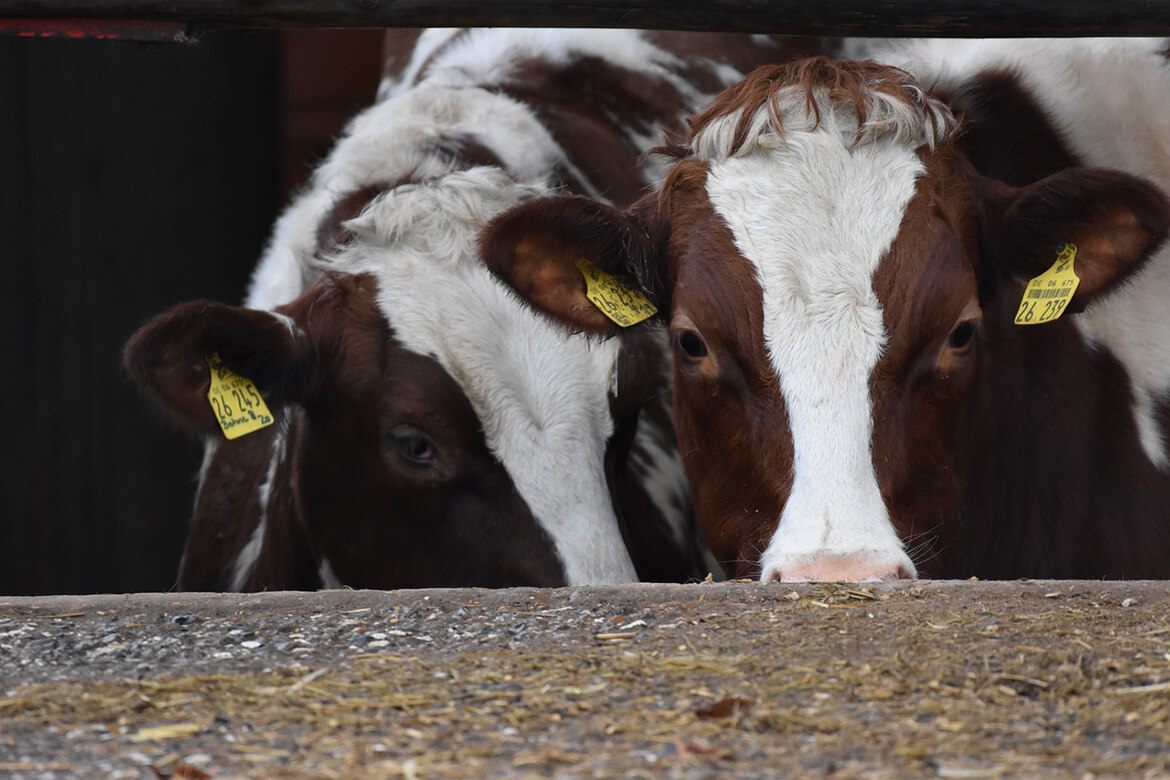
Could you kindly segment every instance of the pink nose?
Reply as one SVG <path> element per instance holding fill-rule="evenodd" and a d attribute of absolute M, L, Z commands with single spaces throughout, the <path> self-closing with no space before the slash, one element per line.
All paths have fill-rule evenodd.
<path fill-rule="evenodd" d="M 894 562 L 876 561 L 864 556 L 845 556 L 814 558 L 786 569 L 772 572 L 771 580 L 782 582 L 864 582 L 901 579 L 913 579 L 916 575 L 900 563 Z"/>

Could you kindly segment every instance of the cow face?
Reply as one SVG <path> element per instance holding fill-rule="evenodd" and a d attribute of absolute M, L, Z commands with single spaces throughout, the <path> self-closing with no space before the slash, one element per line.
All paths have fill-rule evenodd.
<path fill-rule="evenodd" d="M 289 503 L 312 523 L 321 555 L 326 536 L 347 555 L 332 551 L 320 582 L 353 585 L 383 583 L 386 551 L 407 544 L 403 539 L 371 539 L 372 529 L 391 528 L 397 511 L 416 506 L 423 521 L 413 526 L 419 559 L 437 561 L 427 574 L 403 573 L 396 586 L 582 584 L 685 579 L 706 565 L 701 563 L 664 392 L 669 370 L 660 331 L 623 343 L 580 336 L 530 311 L 482 265 L 474 250 L 483 219 L 534 194 L 535 188 L 509 183 L 503 173 L 483 168 L 393 188 L 375 198 L 346 226 L 349 237 L 320 268 L 331 268 L 323 284 L 272 313 L 203 303 L 180 307 L 147 326 L 126 348 L 129 373 L 183 426 L 204 435 L 216 432 L 206 401 L 206 355 L 216 352 L 231 370 L 254 381 L 288 419 L 288 432 L 266 446 L 219 443 L 205 465 L 188 551 L 199 537 L 226 550 L 228 536 L 252 555 L 237 559 L 233 576 L 221 580 L 206 575 L 227 552 L 195 564 L 187 555 L 182 583 L 237 590 L 258 584 L 246 574 L 275 548 L 259 538 L 273 530 L 251 524 L 266 505 Z M 243 516 L 234 524 L 209 507 L 222 486 L 243 490 L 255 482 L 264 500 L 226 504 Z M 231 458 L 265 460 L 242 479 Z M 393 474 L 402 487 L 391 494 L 375 495 Z M 472 559 L 482 559 L 488 573 L 464 574 Z M 556 577 L 549 576 L 545 543 L 551 544 Z M 372 525 L 360 519 L 374 512 L 387 521 Z M 352 514 L 353 523 L 327 519 L 341 512 Z M 383 450 L 393 455 L 385 465 L 374 454 Z M 296 466 L 291 483 L 284 463 Z"/>
<path fill-rule="evenodd" d="M 209 378 L 206 357 L 216 352 L 230 370 L 253 381 L 280 419 L 275 431 L 248 435 L 272 439 L 261 448 L 263 484 L 233 484 L 224 478 L 202 487 L 201 500 L 228 506 L 244 499 L 209 495 L 235 490 L 268 492 L 263 507 L 269 540 L 259 564 L 275 573 L 303 565 L 295 561 L 273 561 L 274 545 L 295 549 L 301 537 L 324 584 L 382 588 L 450 585 L 563 584 L 566 576 L 551 539 L 535 520 L 506 471 L 486 446 L 475 413 L 457 384 L 434 360 L 401 347 L 374 304 L 375 283 L 368 277 L 330 276 L 275 314 L 204 302 L 185 304 L 159 316 L 135 336 L 126 349 L 126 363 L 133 377 L 182 425 L 200 436 L 221 436 L 206 396 Z M 245 471 L 253 442 L 246 437 L 218 444 L 215 457 L 232 461 L 237 474 Z"/>
<path fill-rule="evenodd" d="M 1027 281 L 1053 264 L 1058 244 L 1077 244 L 1081 282 L 1068 310 L 1077 311 L 1141 264 L 1165 232 L 1165 200 L 1152 186 L 1120 173 L 1072 169 L 1019 190 L 979 177 L 951 145 L 956 124 L 948 111 L 900 72 L 869 63 L 836 64 L 821 59 L 758 71 L 696 118 L 692 140 L 659 193 L 622 215 L 567 199 L 528 205 L 501 220 L 485 245 L 489 261 L 505 279 L 538 280 L 569 277 L 527 267 L 534 257 L 546 266 L 583 257 L 636 281 L 657 298 L 675 345 L 675 421 L 701 526 L 714 552 L 733 572 L 783 580 L 892 578 L 937 570 L 963 512 L 966 461 L 961 432 L 966 411 L 981 399 L 988 336 L 1011 326 Z M 577 290 L 563 284 L 527 292 L 536 305 L 581 327 L 592 327 Z"/>

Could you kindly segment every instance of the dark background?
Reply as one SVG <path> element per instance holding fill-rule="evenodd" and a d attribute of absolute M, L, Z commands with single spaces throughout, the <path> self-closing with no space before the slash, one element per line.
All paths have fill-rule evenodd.
<path fill-rule="evenodd" d="M 145 319 L 176 303 L 200 297 L 238 303 L 278 211 L 325 151 L 346 119 L 373 98 L 381 63 L 381 32 L 369 31 L 238 31 L 205 33 L 196 45 L 0 37 L 0 446 L 0 595 L 168 590 L 173 584 L 191 507 L 201 447 L 171 428 L 126 381 L 119 362 L 123 342 Z"/>

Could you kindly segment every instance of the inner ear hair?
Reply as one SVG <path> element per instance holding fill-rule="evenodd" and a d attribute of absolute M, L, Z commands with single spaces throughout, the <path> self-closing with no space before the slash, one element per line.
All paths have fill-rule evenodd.
<path fill-rule="evenodd" d="M 1123 172 L 1105 169 L 1070 168 L 1019 190 L 991 188 L 992 199 L 1004 204 L 1006 194 L 1011 193 L 999 218 L 985 225 L 985 236 L 1003 273 L 1024 282 L 1044 272 L 1055 262 L 1057 247 L 1070 242 L 1077 246 L 1076 274 L 1082 279 L 1075 299 L 1078 310 L 1092 298 L 1112 288 L 1137 271 L 1165 239 L 1170 221 L 1170 203 L 1159 189 L 1147 181 Z"/>
<path fill-rule="evenodd" d="M 481 234 L 481 255 L 487 267 L 535 308 L 576 330 L 609 336 L 622 330 L 593 305 L 586 296 L 585 278 L 578 264 L 582 259 L 612 275 L 633 278 L 637 288 L 641 280 L 629 270 L 631 257 L 647 253 L 639 245 L 646 237 L 645 231 L 632 231 L 634 220 L 617 209 L 584 197 L 560 195 L 528 201 L 494 219 Z"/>

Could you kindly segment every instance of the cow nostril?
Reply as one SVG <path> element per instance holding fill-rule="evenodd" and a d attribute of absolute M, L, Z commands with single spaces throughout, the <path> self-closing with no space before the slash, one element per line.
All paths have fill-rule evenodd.
<path fill-rule="evenodd" d="M 896 579 L 905 580 L 910 580 L 917 579 L 916 573 L 913 573 L 903 566 L 899 565 L 896 571 Z"/>

